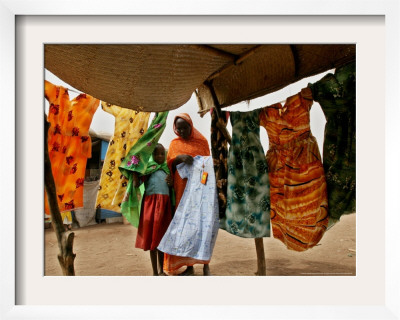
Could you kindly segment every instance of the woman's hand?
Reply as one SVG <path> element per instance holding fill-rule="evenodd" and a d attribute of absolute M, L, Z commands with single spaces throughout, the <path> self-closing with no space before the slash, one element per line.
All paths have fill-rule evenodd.
<path fill-rule="evenodd" d="M 167 177 L 165 179 L 166 182 L 169 187 L 172 187 L 173 185 L 173 179 L 171 175 L 167 175 Z"/>
<path fill-rule="evenodd" d="M 193 157 L 189 155 L 180 155 L 176 158 L 179 158 L 179 163 L 180 163 L 184 162 L 185 164 L 192 165 L 193 163 Z"/>
<path fill-rule="evenodd" d="M 172 172 L 175 173 L 177 165 L 183 162 L 189 165 L 191 165 L 193 162 L 193 157 L 189 155 L 179 155 L 173 160 L 172 165 Z"/>

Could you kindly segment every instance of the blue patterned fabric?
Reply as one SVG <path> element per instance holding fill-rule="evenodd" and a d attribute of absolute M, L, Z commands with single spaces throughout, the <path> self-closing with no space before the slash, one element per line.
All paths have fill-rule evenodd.
<path fill-rule="evenodd" d="M 219 227 L 218 216 L 218 204 L 215 177 L 212 157 L 195 156 L 193 164 L 189 165 L 182 163 L 177 166 L 178 173 L 183 179 L 188 178 L 186 187 L 178 207 L 172 220 L 158 247 L 160 251 L 177 256 L 194 258 L 200 260 L 210 260 L 215 243 Z M 208 178 L 205 185 L 200 182 L 203 170 L 208 173 Z"/>
<path fill-rule="evenodd" d="M 259 109 L 248 112 L 230 112 L 230 119 L 232 126 L 232 142 L 229 150 L 228 159 L 228 180 L 226 217 L 220 220 L 220 228 L 224 229 L 234 235 L 247 238 L 258 238 L 270 236 L 270 200 L 269 181 L 265 156 L 260 140 Z"/>

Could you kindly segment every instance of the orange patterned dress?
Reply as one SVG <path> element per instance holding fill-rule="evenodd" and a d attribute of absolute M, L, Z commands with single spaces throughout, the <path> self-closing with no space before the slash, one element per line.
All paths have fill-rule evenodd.
<path fill-rule="evenodd" d="M 313 247 L 320 241 L 327 228 L 328 220 L 327 186 L 318 146 L 315 137 L 311 134 L 310 125 L 310 111 L 313 101 L 306 99 L 299 93 L 288 98 L 284 106 L 278 103 L 264 108 L 260 114 L 260 123 L 267 131 L 269 139 L 269 149 L 266 155 L 268 165 L 270 185 L 271 217 L 271 222 L 274 238 L 281 240 L 290 249 L 297 251 L 303 251 Z"/>
<path fill-rule="evenodd" d="M 49 155 L 52 167 L 52 171 L 55 182 L 57 198 L 60 212 L 72 210 L 78 208 L 83 207 L 83 187 L 87 158 L 91 158 L 91 139 L 89 135 L 89 130 L 93 116 L 99 105 L 99 100 L 83 93 L 70 101 L 68 90 L 61 86 L 56 86 L 45 80 L 45 98 L 50 102 L 49 111 L 47 119 L 50 124 L 48 132 L 48 147 Z M 50 213 L 46 193 L 45 196 L 45 211 L 48 215 Z"/>

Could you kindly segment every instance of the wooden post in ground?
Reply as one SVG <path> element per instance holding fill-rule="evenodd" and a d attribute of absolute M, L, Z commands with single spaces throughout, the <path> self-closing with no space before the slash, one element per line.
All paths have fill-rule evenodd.
<path fill-rule="evenodd" d="M 255 242 L 257 257 L 257 263 L 258 269 L 256 273 L 256 275 L 261 276 L 266 276 L 266 265 L 264 248 L 263 243 L 263 238 L 255 238 Z"/>
<path fill-rule="evenodd" d="M 58 205 L 56 193 L 56 189 L 53 175 L 52 174 L 51 164 L 48 152 L 47 139 L 47 134 L 49 126 L 45 115 L 45 122 L 44 129 L 45 127 L 44 138 L 44 156 L 45 188 L 50 209 L 53 228 L 56 234 L 57 239 L 60 252 L 59 253 L 58 258 L 63 274 L 67 276 L 75 276 L 74 265 L 74 260 L 76 255 L 73 252 L 73 247 L 74 233 L 70 231 L 65 231 Z"/>

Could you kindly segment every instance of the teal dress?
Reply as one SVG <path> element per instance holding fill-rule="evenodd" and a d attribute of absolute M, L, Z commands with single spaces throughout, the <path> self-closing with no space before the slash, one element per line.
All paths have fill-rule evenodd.
<path fill-rule="evenodd" d="M 230 119 L 232 126 L 232 140 L 228 155 L 227 207 L 225 212 L 226 216 L 220 220 L 220 228 L 224 229 L 234 235 L 247 238 L 258 238 L 270 236 L 270 202 L 269 181 L 265 154 L 260 139 L 259 110 L 255 110 L 248 112 L 230 112 Z"/>
<path fill-rule="evenodd" d="M 314 84 L 309 84 L 313 94 L 313 100 L 320 104 L 325 115 L 327 122 L 325 128 L 323 151 L 323 164 L 325 172 L 327 184 L 329 215 L 331 224 L 339 220 L 342 215 L 356 212 L 356 130 L 355 126 L 356 122 L 356 112 L 355 108 L 356 96 L 356 66 L 354 62 L 336 69 L 335 74 L 328 74 Z"/>

